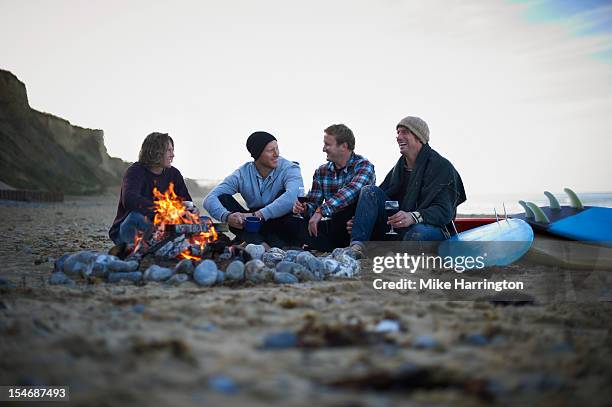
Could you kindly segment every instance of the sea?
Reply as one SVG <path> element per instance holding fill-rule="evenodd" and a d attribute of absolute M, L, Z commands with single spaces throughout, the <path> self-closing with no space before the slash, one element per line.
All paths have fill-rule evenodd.
<path fill-rule="evenodd" d="M 482 214 L 491 215 L 496 212 L 502 217 L 504 213 L 504 205 L 507 215 L 525 212 L 518 203 L 519 200 L 532 202 L 539 206 L 546 206 L 550 203 L 543 193 L 496 193 L 494 194 L 468 194 L 468 200 L 458 207 L 458 214 L 469 215 L 480 215 Z M 612 191 L 608 192 L 585 192 L 575 191 L 585 206 L 589 206 L 612 207 Z M 561 191 L 551 191 L 557 198 L 561 205 L 569 205 L 569 198 L 565 192 Z M 212 187 L 221 181 L 209 179 L 196 180 L 200 186 L 207 187 Z"/>

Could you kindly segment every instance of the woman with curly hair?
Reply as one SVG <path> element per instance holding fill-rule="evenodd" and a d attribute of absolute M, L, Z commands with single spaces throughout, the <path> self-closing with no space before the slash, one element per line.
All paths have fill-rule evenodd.
<path fill-rule="evenodd" d="M 148 135 L 142 143 L 138 161 L 130 166 L 124 174 L 116 217 L 109 231 L 109 236 L 115 244 L 132 244 L 137 232 L 147 230 L 151 225 L 154 214 L 153 203 L 153 190 L 156 186 L 161 193 L 166 191 L 171 183 L 173 183 L 175 193 L 184 200 L 191 201 L 192 199 L 188 191 L 181 173 L 171 165 L 174 157 L 174 142 L 168 134 L 155 132 Z"/>

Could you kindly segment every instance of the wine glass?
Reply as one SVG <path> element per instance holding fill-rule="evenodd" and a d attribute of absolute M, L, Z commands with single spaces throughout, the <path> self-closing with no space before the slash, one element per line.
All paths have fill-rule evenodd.
<path fill-rule="evenodd" d="M 298 189 L 298 193 L 297 198 L 300 203 L 305 204 L 307 201 L 307 197 L 306 192 L 304 187 L 299 187 Z M 294 214 L 293 216 L 300 219 L 304 219 L 304 217 L 300 214 Z"/>
<path fill-rule="evenodd" d="M 387 214 L 387 218 L 399 212 L 399 202 L 397 201 L 385 201 L 385 210 Z M 389 235 L 397 235 L 392 225 L 391 226 L 390 231 L 385 234 Z"/>

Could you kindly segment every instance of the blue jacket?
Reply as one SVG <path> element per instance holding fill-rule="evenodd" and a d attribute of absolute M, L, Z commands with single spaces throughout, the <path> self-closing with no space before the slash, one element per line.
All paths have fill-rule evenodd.
<path fill-rule="evenodd" d="M 204 198 L 203 206 L 213 218 L 225 222 L 230 213 L 219 201 L 219 195 L 240 193 L 250 210 L 262 208 L 261 212 L 266 220 L 280 217 L 291 212 L 294 203 L 297 199 L 298 188 L 303 186 L 300 165 L 279 156 L 279 164 L 264 180 L 257 170 L 254 161 L 247 162 L 227 177 Z"/>

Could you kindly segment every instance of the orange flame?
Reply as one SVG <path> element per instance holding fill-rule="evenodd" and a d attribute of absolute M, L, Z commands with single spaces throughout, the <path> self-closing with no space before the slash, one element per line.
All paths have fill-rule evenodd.
<path fill-rule="evenodd" d="M 167 191 L 163 194 L 155 187 L 153 191 L 155 210 L 154 224 L 163 230 L 165 224 L 201 224 L 200 219 L 198 215 L 187 210 L 180 197 L 178 197 L 174 191 L 174 184 L 170 183 Z M 199 246 L 201 251 L 203 251 L 207 243 L 218 240 L 218 235 L 212 224 L 209 224 L 209 231 L 200 233 L 189 238 L 191 244 Z M 176 256 L 182 259 L 201 260 L 200 256 L 192 255 L 190 249 L 188 249 Z"/>

